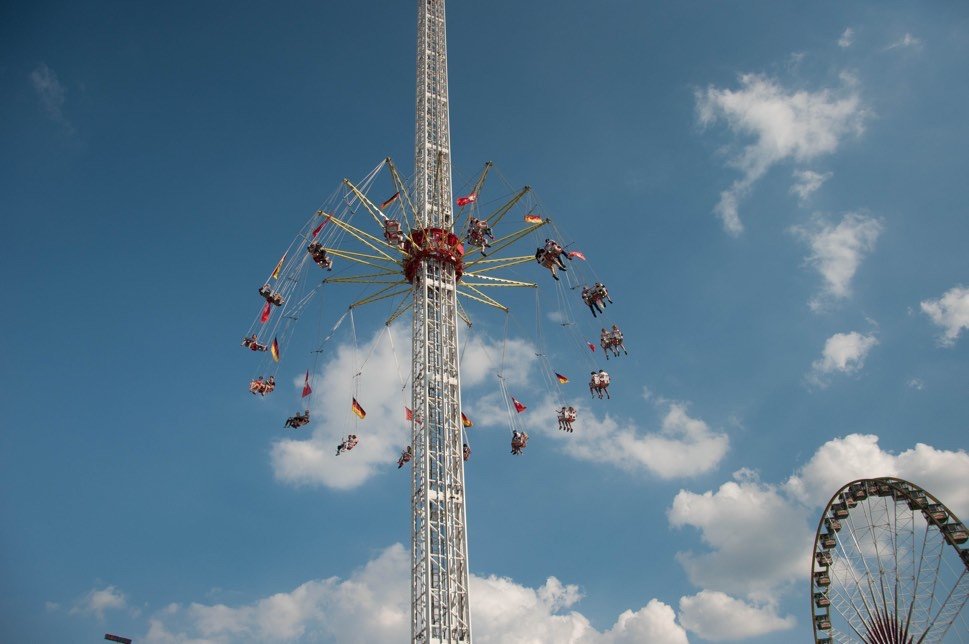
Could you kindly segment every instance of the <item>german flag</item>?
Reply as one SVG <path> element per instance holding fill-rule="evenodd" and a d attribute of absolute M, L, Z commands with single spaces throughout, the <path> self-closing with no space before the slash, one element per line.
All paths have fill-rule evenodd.
<path fill-rule="evenodd" d="M 380 204 L 380 208 L 381 210 L 385 209 L 392 204 L 399 198 L 400 193 L 399 191 L 393 195 L 389 198 Z"/>
<path fill-rule="evenodd" d="M 542 218 L 538 215 L 532 214 L 528 214 L 524 216 L 524 221 L 527 223 L 537 224 L 543 222 Z"/>
<path fill-rule="evenodd" d="M 465 428 L 469 428 L 473 426 L 473 422 L 462 412 L 461 414 L 462 424 Z"/>
<path fill-rule="evenodd" d="M 273 359 L 277 364 L 280 359 L 280 354 L 279 345 L 277 339 L 274 337 L 273 341 L 270 347 L 270 352 Z"/>
<path fill-rule="evenodd" d="M 352 403 L 351 408 L 354 414 L 356 414 L 360 419 L 364 419 L 366 415 L 365 411 L 362 407 L 356 400 L 355 398 L 352 398 Z"/>
<path fill-rule="evenodd" d="M 558 379 L 559 384 L 565 384 L 569 382 L 569 379 L 565 376 L 556 372 L 555 374 L 557 381 Z"/>

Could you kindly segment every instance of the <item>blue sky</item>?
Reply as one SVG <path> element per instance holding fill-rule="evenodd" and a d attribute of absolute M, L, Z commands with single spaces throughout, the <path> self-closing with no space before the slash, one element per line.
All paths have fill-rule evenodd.
<path fill-rule="evenodd" d="M 614 297 L 607 316 L 623 328 L 631 354 L 610 362 L 612 400 L 588 401 L 582 377 L 590 358 L 555 323 L 554 285 L 532 264 L 514 275 L 539 282 L 555 369 L 575 376 L 563 393 L 582 404 L 574 435 L 557 434 L 534 353 L 535 294 L 513 295 L 509 365 L 532 440 L 522 458 L 508 456 L 508 430 L 493 378 L 504 329 L 503 316 L 475 308 L 463 397 L 476 422 L 467 476 L 473 621 L 478 641 L 789 641 L 807 638 L 805 543 L 829 494 L 853 477 L 893 474 L 919 483 L 968 515 L 969 224 L 965 204 L 969 39 L 966 3 L 666 3 L 497 0 L 448 4 L 452 136 L 456 186 L 465 185 L 489 159 L 512 186 L 532 185 L 564 238 L 589 258 L 577 271 L 604 279 Z M 360 178 L 388 154 L 409 174 L 414 134 L 414 2 L 294 2 L 287 5 L 7 3 L 0 11 L 0 257 L 11 290 L 2 320 L 8 380 L 0 395 L 5 421 L 0 440 L 0 636 L 9 641 L 96 641 L 109 630 L 147 641 L 389 641 L 406 626 L 407 481 L 392 461 L 405 439 L 390 343 L 381 340 L 360 385 L 374 413 L 360 426 L 361 448 L 338 461 L 328 453 L 346 431 L 354 342 L 342 326 L 316 364 L 313 424 L 300 436 L 282 433 L 282 422 L 299 404 L 299 385 L 313 346 L 346 309 L 351 291 L 330 290 L 297 330 L 274 396 L 256 401 L 246 390 L 254 359 L 237 344 L 260 304 L 255 291 L 300 227 L 345 177 Z M 380 333 L 383 309 L 356 315 L 359 353 Z M 585 335 L 598 330 L 575 296 L 574 311 Z M 394 328 L 396 347 L 407 347 L 407 324 Z M 295 461 L 320 446 L 327 458 Z"/>

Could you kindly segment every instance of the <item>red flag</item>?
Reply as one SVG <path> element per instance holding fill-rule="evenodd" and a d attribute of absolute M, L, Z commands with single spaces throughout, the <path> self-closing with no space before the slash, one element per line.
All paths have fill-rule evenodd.
<path fill-rule="evenodd" d="M 556 378 L 560 384 L 565 384 L 569 382 L 569 379 L 565 376 L 556 372 L 555 374 Z"/>
<path fill-rule="evenodd" d="M 309 383 L 309 373 L 307 369 L 304 381 L 304 386 L 302 392 L 302 397 L 308 396 L 312 393 L 312 389 Z"/>
<path fill-rule="evenodd" d="M 536 223 L 540 223 L 544 220 L 538 215 L 532 214 L 528 214 L 523 217 L 525 222 L 534 224 Z"/>
<path fill-rule="evenodd" d="M 354 414 L 358 416 L 360 419 L 364 419 L 366 415 L 365 411 L 362 407 L 356 400 L 355 398 L 352 398 L 352 404 L 351 408 Z"/>
<path fill-rule="evenodd" d="M 456 201 L 456 206 L 462 207 L 470 204 L 476 202 L 476 194 L 473 193 L 466 196 L 458 197 Z"/>
<path fill-rule="evenodd" d="M 389 198 L 381 203 L 380 207 L 381 211 L 390 205 L 399 198 L 400 193 L 399 191 L 393 195 Z"/>
<path fill-rule="evenodd" d="M 312 232 L 312 236 L 315 238 L 323 228 L 330 218 L 328 213 L 323 220 Z"/>
<path fill-rule="evenodd" d="M 595 352 L 595 345 L 592 343 L 587 341 L 587 345 L 590 350 L 590 351 Z"/>
<path fill-rule="evenodd" d="M 405 420 L 410 421 L 414 420 L 413 419 L 413 411 L 409 408 L 405 406 L 404 408 L 405 414 Z"/>
<path fill-rule="evenodd" d="M 585 256 L 582 252 L 578 251 L 571 251 L 568 253 L 569 257 L 576 258 L 576 257 L 582 260 L 586 260 Z"/>
<path fill-rule="evenodd" d="M 271 312 L 271 304 L 267 301 L 262 311 L 260 318 L 260 323 L 266 323 L 269 319 Z"/>
<path fill-rule="evenodd" d="M 517 413 L 521 413 L 526 410 L 527 407 L 519 401 L 512 396 L 512 401 L 517 412 Z"/>

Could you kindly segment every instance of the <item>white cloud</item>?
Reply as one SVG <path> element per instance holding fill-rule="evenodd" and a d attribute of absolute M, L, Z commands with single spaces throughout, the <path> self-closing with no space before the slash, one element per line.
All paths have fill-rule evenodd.
<path fill-rule="evenodd" d="M 806 261 L 821 274 L 825 282 L 823 294 L 811 300 L 811 307 L 816 310 L 822 307 L 827 299 L 843 299 L 850 295 L 850 283 L 864 257 L 874 249 L 875 243 L 882 230 L 882 225 L 878 219 L 862 214 L 848 212 L 836 226 L 816 217 L 811 227 L 795 227 L 791 230 L 808 243 L 812 251 Z"/>
<path fill-rule="evenodd" d="M 613 627 L 596 641 L 602 644 L 639 644 L 645 642 L 652 644 L 688 644 L 688 639 L 683 627 L 676 623 L 676 614 L 670 606 L 656 599 L 652 599 L 648 604 L 637 611 L 627 610 L 622 613 Z"/>
<path fill-rule="evenodd" d="M 831 172 L 821 173 L 809 170 L 794 170 L 793 175 L 795 181 L 790 190 L 791 194 L 796 194 L 801 202 L 806 201 L 810 195 L 816 191 L 829 179 L 834 175 Z"/>
<path fill-rule="evenodd" d="M 309 581 L 290 592 L 279 593 L 243 606 L 209 605 L 170 606 L 152 617 L 144 641 L 150 644 L 165 644 L 287 641 L 298 640 L 348 642 L 409 642 L 410 608 L 409 580 L 410 554 L 401 544 L 394 544 L 344 580 L 333 577 L 323 580 Z M 549 577 L 544 584 L 534 589 L 499 576 L 470 576 L 474 639 L 483 644 L 557 642 L 579 644 L 622 644 L 645 641 L 657 644 L 687 644 L 686 634 L 676 622 L 673 609 L 655 599 L 636 612 L 625 611 L 610 630 L 600 634 L 586 617 L 572 608 L 582 597 L 577 587 Z"/>
<path fill-rule="evenodd" d="M 936 300 L 926 300 L 921 302 L 921 310 L 930 317 L 935 324 L 943 328 L 945 332 L 939 341 L 944 346 L 952 346 L 958 338 L 963 330 L 969 328 L 969 288 L 957 286 L 949 290 L 940 298 Z"/>
<path fill-rule="evenodd" d="M 70 610 L 70 614 L 89 614 L 94 615 L 99 619 L 103 619 L 105 611 L 110 610 L 124 610 L 127 606 L 125 594 L 114 587 L 110 585 L 102 589 L 92 589 Z"/>
<path fill-rule="evenodd" d="M 965 479 L 969 474 L 969 455 L 963 450 L 954 451 L 940 450 L 922 443 L 897 455 L 882 450 L 875 435 L 852 434 L 841 438 L 832 439 L 821 446 L 799 473 L 789 479 L 784 486 L 787 492 L 801 502 L 814 507 L 821 505 L 844 484 L 854 479 L 893 476 L 907 480 L 922 487 L 939 498 L 959 516 L 969 516 L 969 488 L 965 484 Z"/>
<path fill-rule="evenodd" d="M 635 426 L 627 422 L 622 423 L 607 413 L 601 419 L 595 416 L 592 409 L 576 403 L 578 420 L 574 424 L 575 432 L 569 435 L 557 430 L 554 422 L 543 425 L 540 431 L 550 438 L 561 441 L 568 455 L 584 460 L 610 464 L 629 471 L 645 470 L 663 479 L 668 479 L 698 475 L 712 470 L 719 464 L 729 448 L 729 439 L 726 434 L 714 431 L 702 420 L 690 417 L 682 403 L 669 403 L 659 432 L 643 433 Z M 541 417 L 555 418 L 554 404 L 549 399 L 534 411 Z"/>
<path fill-rule="evenodd" d="M 838 41 L 838 46 L 842 48 L 847 48 L 851 46 L 854 41 L 854 30 L 849 27 L 844 30 Z"/>
<path fill-rule="evenodd" d="M 745 74 L 740 77 L 740 90 L 709 88 L 696 94 L 698 118 L 701 125 L 706 126 L 722 119 L 734 134 L 754 138 L 729 162 L 744 174 L 722 193 L 715 210 L 729 233 L 739 235 L 743 229 L 738 210 L 739 201 L 769 168 L 785 159 L 803 163 L 835 151 L 845 135 L 861 133 L 866 113 L 853 83 L 847 82 L 840 89 L 822 89 L 815 92 L 785 89 L 774 80 L 758 74 Z"/>
<path fill-rule="evenodd" d="M 776 606 L 770 604 L 754 605 L 721 592 L 704 590 L 694 596 L 682 597 L 679 604 L 681 622 L 686 629 L 708 640 L 714 641 L 746 639 L 781 630 L 788 630 L 796 626 L 796 618 L 791 615 L 784 617 L 778 616 Z"/>
<path fill-rule="evenodd" d="M 66 90 L 60 82 L 55 72 L 44 63 L 40 63 L 29 75 L 30 81 L 45 111 L 51 119 L 69 128 L 71 128 L 62 111 L 66 100 Z"/>
<path fill-rule="evenodd" d="M 378 341 L 379 333 L 370 341 L 376 343 L 366 365 L 361 369 L 360 362 L 364 359 L 349 345 L 339 345 L 314 381 L 310 401 L 312 431 L 309 438 L 284 438 L 275 442 L 271 450 L 271 460 L 277 480 L 296 485 L 321 485 L 336 489 L 353 489 L 379 472 L 392 470 L 401 450 L 410 442 L 410 426 L 405 422 L 403 406 L 411 406 L 410 389 L 402 390 L 401 375 L 406 381 L 410 370 L 410 352 L 398 350 L 396 359 L 390 342 L 385 339 Z M 461 365 L 464 390 L 486 382 L 489 375 L 497 371 L 502 342 L 481 338 L 469 343 Z M 529 342 L 512 338 L 506 347 L 504 371 L 509 382 L 524 382 L 529 379 L 535 360 L 535 349 Z M 336 446 L 347 433 L 355 433 L 361 439 L 355 450 L 336 457 Z M 365 420 L 358 420 L 350 411 L 351 397 L 356 397 L 367 413 Z M 357 393 L 353 393 L 354 381 L 353 374 L 360 372 Z M 300 389 L 303 383 L 301 376 L 293 382 Z"/>
<path fill-rule="evenodd" d="M 919 38 L 915 37 L 908 33 L 905 33 L 903 37 L 889 45 L 886 49 L 888 50 L 900 48 L 917 47 L 921 45 L 921 41 Z"/>
<path fill-rule="evenodd" d="M 920 391 L 924 389 L 924 383 L 921 379 L 917 378 L 911 378 L 907 384 L 910 388 Z"/>
<path fill-rule="evenodd" d="M 874 335 L 863 335 L 857 332 L 837 333 L 827 339 L 820 359 L 812 363 L 812 372 L 810 379 L 813 383 L 823 386 L 825 383 L 824 376 L 837 372 L 848 374 L 856 373 L 863 368 L 865 359 L 873 347 L 879 343 Z"/>
<path fill-rule="evenodd" d="M 677 558 L 686 571 L 691 582 L 699 587 L 766 600 L 778 589 L 786 586 L 804 575 L 804 561 L 809 560 L 814 535 L 808 525 L 808 510 L 797 503 L 792 504 L 777 486 L 763 484 L 746 475 L 737 475 L 738 480 L 726 482 L 717 490 L 699 494 L 682 490 L 676 496 L 668 513 L 670 524 L 675 527 L 691 526 L 700 530 L 703 543 L 711 549 L 701 554 L 690 551 L 678 552 Z"/>

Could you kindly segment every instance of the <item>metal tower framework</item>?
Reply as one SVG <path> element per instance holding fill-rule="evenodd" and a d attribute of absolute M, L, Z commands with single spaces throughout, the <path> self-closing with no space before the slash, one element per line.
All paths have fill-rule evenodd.
<path fill-rule="evenodd" d="M 412 386 L 414 417 L 412 423 L 413 466 L 412 471 L 412 540 L 411 635 L 413 643 L 472 642 L 468 590 L 468 557 L 462 439 L 456 288 L 457 277 L 455 264 L 429 256 L 420 263 L 413 281 L 413 333 Z M 416 228 L 452 232 L 453 226 L 445 10 L 445 0 L 418 0 L 417 96 L 414 203 Z"/>

